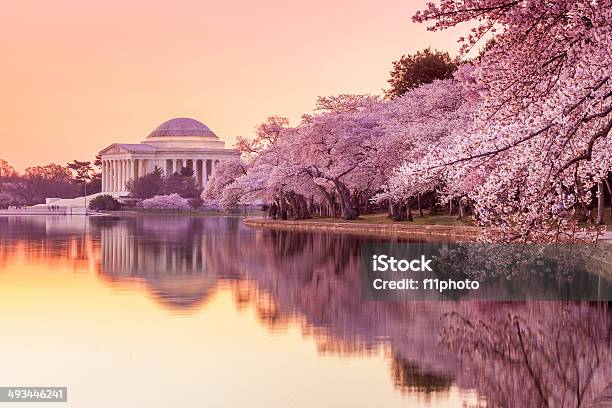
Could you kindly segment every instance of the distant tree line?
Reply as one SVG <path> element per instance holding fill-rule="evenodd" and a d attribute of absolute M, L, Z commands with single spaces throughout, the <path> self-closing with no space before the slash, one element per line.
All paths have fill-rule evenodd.
<path fill-rule="evenodd" d="M 12 205 L 32 205 L 44 203 L 46 198 L 74 198 L 83 195 L 86 189 L 88 194 L 96 193 L 101 191 L 101 183 L 100 162 L 98 157 L 93 165 L 88 161 L 74 161 L 63 166 L 53 163 L 45 165 L 28 167 L 21 175 L 6 160 L 0 159 L 0 208 L 6 208 Z"/>
<path fill-rule="evenodd" d="M 32 205 L 44 203 L 46 198 L 74 198 L 101 192 L 101 160 L 98 155 L 94 162 L 76 160 L 63 166 L 53 163 L 46 165 L 29 167 L 21 174 L 14 169 L 6 160 L 0 159 L 0 208 L 11 206 Z M 154 171 L 134 180 L 127 181 L 126 188 L 130 193 L 130 197 L 139 200 L 144 200 L 159 196 L 166 196 L 176 194 L 182 198 L 187 199 L 192 207 L 197 208 L 202 205 L 200 196 L 202 192 L 193 176 L 193 170 L 185 167 L 181 171 L 166 176 L 161 168 L 155 167 Z M 95 209 L 103 209 L 118 210 L 117 202 L 104 197 L 96 202 Z"/>

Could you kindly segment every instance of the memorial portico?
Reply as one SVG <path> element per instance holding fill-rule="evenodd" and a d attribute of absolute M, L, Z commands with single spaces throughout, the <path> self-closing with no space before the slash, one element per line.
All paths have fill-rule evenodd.
<path fill-rule="evenodd" d="M 102 192 L 127 192 L 126 185 L 128 181 L 136 179 L 154 171 L 156 167 L 163 171 L 165 175 L 181 172 L 184 167 L 191 169 L 199 187 L 204 188 L 209 177 L 217 163 L 238 154 L 235 149 L 227 149 L 224 142 L 204 124 L 196 120 L 187 118 L 176 118 L 163 123 L 158 127 L 142 142 L 138 144 L 115 143 L 100 152 L 102 163 Z"/>

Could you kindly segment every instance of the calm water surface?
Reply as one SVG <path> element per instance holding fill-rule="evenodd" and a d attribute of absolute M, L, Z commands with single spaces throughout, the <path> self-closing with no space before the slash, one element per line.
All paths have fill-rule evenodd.
<path fill-rule="evenodd" d="M 581 380 L 585 400 L 596 395 L 610 378 L 610 329 L 607 308 L 590 305 L 453 303 L 447 302 L 364 302 L 360 300 L 359 246 L 373 239 L 325 234 L 314 234 L 248 229 L 236 218 L 145 217 L 137 218 L 0 217 L 0 320 L 2 337 L 0 385 L 43 385 L 68 386 L 70 407 L 456 407 L 479 404 L 524 406 L 542 393 L 560 396 L 559 386 Z M 571 367 L 571 355 L 580 354 L 580 368 Z M 568 395 L 580 395 L 568 387 Z"/>

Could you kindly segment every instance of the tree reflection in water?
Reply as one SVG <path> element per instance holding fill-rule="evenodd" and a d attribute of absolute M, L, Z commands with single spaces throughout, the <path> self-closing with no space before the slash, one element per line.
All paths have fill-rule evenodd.
<path fill-rule="evenodd" d="M 395 386 L 401 390 L 407 392 L 415 391 L 427 394 L 434 392 L 441 392 L 448 391 L 453 383 L 453 378 L 447 375 L 423 372 L 417 364 L 408 361 L 398 355 L 394 355 L 391 361 L 391 370 Z"/>
<path fill-rule="evenodd" d="M 367 302 L 361 300 L 360 273 L 360 246 L 381 239 L 343 235 L 248 229 L 237 218 L 143 217 L 115 218 L 91 218 L 87 225 L 57 228 L 33 220 L 10 224 L 0 219 L 0 263 L 18 245 L 34 246 L 65 256 L 76 253 L 76 258 L 89 257 L 98 260 L 100 278 L 113 285 L 137 282 L 146 286 L 154 298 L 166 307 L 181 313 L 196 312 L 220 286 L 231 288 L 237 308 L 254 307 L 262 324 L 272 330 L 282 330 L 292 324 L 299 324 L 304 334 L 315 339 L 320 353 L 332 353 L 347 356 L 375 354 L 383 350 L 388 359 L 392 382 L 401 392 L 444 393 L 454 384 L 463 389 L 475 389 L 493 406 L 585 406 L 596 397 L 612 378 L 611 329 L 607 304 L 543 302 L 518 302 L 505 304 L 492 302 Z"/>
<path fill-rule="evenodd" d="M 578 304 L 561 304 L 553 302 L 533 302 L 493 307 L 489 305 L 462 305 L 461 310 L 447 314 L 448 322 L 443 327 L 440 338 L 442 345 L 458 352 L 467 366 L 479 375 L 472 380 L 477 389 L 486 395 L 494 406 L 577 407 L 588 405 L 612 379 L 611 330 L 608 309 L 600 305 Z"/>

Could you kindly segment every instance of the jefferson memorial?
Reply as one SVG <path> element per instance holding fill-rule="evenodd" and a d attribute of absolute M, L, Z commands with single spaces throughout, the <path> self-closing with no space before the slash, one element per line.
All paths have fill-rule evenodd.
<path fill-rule="evenodd" d="M 102 192 L 125 192 L 127 182 L 154 171 L 155 167 L 162 169 L 166 175 L 170 175 L 186 167 L 191 169 L 199 187 L 204 188 L 210 174 L 218 162 L 239 154 L 237 150 L 225 148 L 225 143 L 212 131 L 204 124 L 196 120 L 188 118 L 176 118 L 167 121 L 158 126 L 143 142 L 136 144 L 114 143 L 103 150 L 99 153 L 102 160 Z"/>

